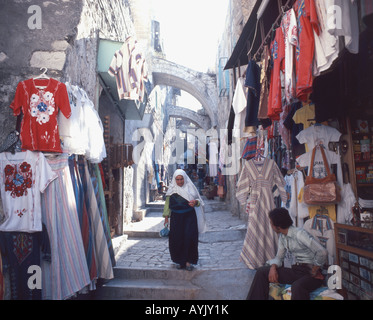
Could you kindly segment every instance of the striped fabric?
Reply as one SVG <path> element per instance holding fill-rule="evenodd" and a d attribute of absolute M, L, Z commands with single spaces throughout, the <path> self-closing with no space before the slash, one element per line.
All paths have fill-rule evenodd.
<path fill-rule="evenodd" d="M 84 195 L 85 191 L 81 177 L 81 174 L 79 170 L 78 164 L 74 156 L 69 158 L 70 173 L 73 183 L 76 203 L 83 241 L 86 257 L 87 262 L 92 282 L 90 290 L 95 290 L 95 279 L 97 279 L 97 271 L 95 255 L 93 240 L 93 236 L 91 230 L 90 218 L 87 210 L 86 203 Z"/>
<path fill-rule="evenodd" d="M 94 245 L 96 260 L 97 265 L 98 277 L 102 279 L 110 279 L 114 278 L 113 269 L 112 265 L 109 251 L 103 225 L 101 219 L 98 205 L 94 189 L 88 168 L 87 162 L 84 158 L 80 157 L 79 162 L 79 168 L 82 176 L 81 176 L 84 189 L 84 197 L 86 204 L 88 213 L 90 218 L 90 222 L 91 230 L 93 235 Z"/>
<path fill-rule="evenodd" d="M 42 195 L 42 213 L 43 223 L 46 225 L 50 241 L 52 258 L 50 263 L 43 263 L 43 299 L 54 300 L 63 300 L 70 297 L 90 284 L 90 278 L 83 244 L 72 182 L 68 165 L 68 159 L 66 155 L 62 155 L 57 158 L 48 160 L 48 162 L 54 172 L 58 174 L 58 179 L 53 181 Z"/>
<path fill-rule="evenodd" d="M 276 254 L 278 237 L 272 229 L 268 215 L 269 211 L 275 208 L 274 195 L 273 191 L 276 186 L 283 201 L 285 202 L 287 198 L 285 187 L 285 181 L 278 166 L 273 160 L 267 158 L 260 162 L 253 160 L 245 161 L 245 163 L 237 185 L 237 198 L 240 203 L 248 208 L 248 226 L 241 254 L 242 259 L 250 269 L 256 269 L 264 265 L 268 260 L 273 258 Z"/>
<path fill-rule="evenodd" d="M 249 138 L 248 139 L 244 147 L 243 153 L 242 154 L 242 158 L 246 160 L 249 160 L 255 157 L 257 150 L 257 136 Z"/>
<path fill-rule="evenodd" d="M 105 198 L 103 185 L 100 170 L 98 164 L 92 164 L 91 169 L 91 177 L 99 209 L 100 217 L 102 222 L 109 251 L 112 264 L 114 268 L 116 263 L 115 258 L 114 249 L 112 243 L 110 228 Z"/>

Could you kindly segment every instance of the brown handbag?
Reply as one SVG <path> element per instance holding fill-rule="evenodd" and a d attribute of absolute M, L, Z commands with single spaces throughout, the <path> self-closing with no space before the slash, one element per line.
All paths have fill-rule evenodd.
<path fill-rule="evenodd" d="M 341 200 L 340 188 L 339 188 L 335 174 L 332 174 L 324 151 L 322 146 L 316 146 L 313 150 L 311 162 L 308 175 L 306 178 L 304 190 L 304 202 L 308 205 L 313 205 L 317 206 L 324 205 L 330 205 L 339 203 Z M 313 170 L 316 150 L 320 148 L 322 155 L 327 174 L 327 176 L 323 178 L 319 179 L 312 176 Z"/>

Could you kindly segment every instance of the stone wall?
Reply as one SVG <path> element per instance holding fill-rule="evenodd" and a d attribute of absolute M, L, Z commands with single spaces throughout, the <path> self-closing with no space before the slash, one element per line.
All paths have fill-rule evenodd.
<path fill-rule="evenodd" d="M 97 63 L 99 39 L 106 39 L 123 43 L 128 36 L 136 36 L 135 29 L 128 0 L 56 0 L 52 1 L 34 0 L 20 0 L 14 1 L 0 0 L 0 137 L 0 144 L 16 126 L 16 120 L 9 107 L 14 97 L 17 85 L 21 81 L 37 76 L 41 73 L 40 68 L 48 68 L 48 76 L 63 82 L 67 81 L 84 89 L 95 106 L 102 116 L 112 115 L 113 123 L 112 132 L 116 132 L 113 138 L 118 145 L 125 142 L 124 122 L 118 118 L 113 105 L 102 93 L 97 74 Z M 123 202 L 121 186 L 123 184 L 123 172 L 118 171 L 115 176 L 118 196 L 114 200 L 118 213 L 122 218 Z M 121 229 L 121 218 L 117 227 Z"/>
<path fill-rule="evenodd" d="M 0 142 L 11 131 L 15 128 L 15 120 L 9 110 L 9 106 L 14 97 L 17 84 L 21 81 L 38 75 L 42 67 L 48 68 L 48 76 L 64 82 L 68 81 L 83 88 L 94 103 L 97 109 L 100 90 L 97 79 L 97 51 L 99 38 L 123 42 L 127 36 L 135 34 L 127 1 L 123 0 L 80 0 L 76 1 L 58 0 L 52 1 L 35 0 L 31 3 L 27 0 L 10 1 L 0 0 L 0 27 L 1 31 L 0 39 Z M 41 25 L 36 25 L 39 20 Z"/>

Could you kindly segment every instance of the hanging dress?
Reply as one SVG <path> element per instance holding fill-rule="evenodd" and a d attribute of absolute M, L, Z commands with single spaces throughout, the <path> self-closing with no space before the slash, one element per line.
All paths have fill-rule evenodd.
<path fill-rule="evenodd" d="M 44 284 L 43 291 L 43 299 L 64 300 L 72 296 L 90 284 L 90 277 L 86 259 L 77 210 L 74 191 L 69 168 L 67 154 L 56 158 L 48 159 L 48 162 L 54 172 L 58 175 L 58 179 L 51 183 L 42 197 L 42 205 L 43 221 L 47 228 L 50 240 L 52 257 L 50 264 L 44 264 L 43 273 Z"/>
<path fill-rule="evenodd" d="M 237 199 L 243 205 L 247 205 L 247 199 L 249 195 L 249 207 L 248 226 L 241 254 L 242 259 L 250 269 L 256 269 L 264 265 L 266 261 L 273 258 L 276 254 L 278 238 L 271 226 L 268 214 L 271 210 L 275 208 L 274 195 L 273 191 L 276 187 L 283 202 L 286 202 L 287 196 L 285 189 L 285 181 L 276 163 L 272 159 L 265 158 L 264 161 L 257 161 L 253 159 L 245 163 L 237 185 Z"/>

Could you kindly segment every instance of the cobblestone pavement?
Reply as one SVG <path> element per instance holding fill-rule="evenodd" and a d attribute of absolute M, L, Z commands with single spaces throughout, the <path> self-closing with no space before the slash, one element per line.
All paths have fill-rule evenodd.
<path fill-rule="evenodd" d="M 242 247 L 245 231 L 245 222 L 237 217 L 233 216 L 223 205 L 221 211 L 219 201 L 210 201 L 206 200 L 207 233 L 200 237 L 199 248 L 199 261 L 196 268 L 204 270 L 246 268 L 240 260 L 240 254 Z M 162 269 L 175 267 L 171 260 L 168 245 L 168 238 L 155 237 L 151 238 L 145 237 L 135 237 L 130 236 L 121 245 L 116 255 L 117 267 L 142 268 L 158 268 Z M 163 223 L 162 212 L 153 212 L 146 217 L 142 222 L 134 223 L 128 227 L 134 230 L 155 230 L 159 232 L 163 227 Z"/>

